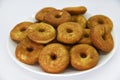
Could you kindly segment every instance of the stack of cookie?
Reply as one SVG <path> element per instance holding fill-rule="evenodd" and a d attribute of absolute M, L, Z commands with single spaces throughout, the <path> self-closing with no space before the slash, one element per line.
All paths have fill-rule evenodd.
<path fill-rule="evenodd" d="M 26 21 L 19 23 L 11 30 L 10 35 L 11 39 L 17 43 L 17 46 L 15 52 L 17 59 L 24 63 L 33 65 L 34 64 L 38 63 L 42 69 L 46 72 L 53 73 L 60 73 L 64 71 L 70 66 L 78 70 L 87 70 L 92 68 L 96 66 L 98 63 L 100 59 L 99 58 L 100 54 L 98 50 L 105 52 L 106 54 L 110 52 L 113 48 L 114 46 L 114 42 L 111 33 L 113 26 L 111 19 L 104 15 L 96 15 L 92 16 L 87 20 L 85 16 L 84 15 L 88 9 L 84 6 L 79 6 L 77 7 L 67 7 L 60 10 L 52 7 L 46 7 L 37 12 L 35 16 L 36 22 L 30 22 Z"/>

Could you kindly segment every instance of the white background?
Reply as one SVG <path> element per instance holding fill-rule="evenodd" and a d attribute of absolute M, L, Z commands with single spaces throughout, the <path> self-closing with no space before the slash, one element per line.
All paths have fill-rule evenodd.
<path fill-rule="evenodd" d="M 120 80 L 120 75 L 119 77 L 120 71 L 120 50 L 119 46 L 120 42 L 120 8 L 120 0 L 0 0 L 0 80 Z M 88 9 L 88 12 L 92 12 L 90 13 L 95 14 L 101 13 L 106 15 L 110 17 L 113 21 L 114 25 L 114 29 L 117 40 L 116 39 L 117 47 L 113 57 L 107 63 L 101 67 L 95 70 L 85 74 L 77 76 L 61 77 L 54 77 L 37 75 L 26 70 L 25 70 L 14 62 L 9 55 L 7 49 L 7 44 L 9 33 L 9 31 L 13 28 L 15 24 L 20 22 L 26 19 L 37 12 L 37 11 L 46 6 L 52 6 L 58 8 L 62 8 L 68 6 L 77 6 L 81 5 L 85 5 Z"/>

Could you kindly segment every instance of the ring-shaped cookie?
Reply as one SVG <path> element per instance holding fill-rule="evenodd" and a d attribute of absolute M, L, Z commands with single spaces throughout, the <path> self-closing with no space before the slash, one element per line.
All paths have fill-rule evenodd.
<path fill-rule="evenodd" d="M 83 31 L 83 35 L 79 42 L 81 44 L 88 44 L 92 45 L 92 42 L 90 38 L 90 29 L 84 29 Z"/>
<path fill-rule="evenodd" d="M 54 27 L 49 24 L 42 22 L 40 23 L 36 23 L 30 26 L 27 31 L 28 31 L 29 35 L 28 33 L 28 38 L 29 38 L 33 41 L 37 43 L 40 43 L 45 44 L 53 40 L 53 38 L 54 40 L 56 36 L 56 32 L 54 28 L 52 28 Z"/>
<path fill-rule="evenodd" d="M 67 50 L 62 44 L 56 43 L 51 43 L 53 44 L 48 44 L 48 45 L 44 47 L 40 53 L 39 58 L 39 63 L 42 69 L 47 72 L 50 73 L 60 73 L 64 71 L 67 67 L 69 63 L 69 55 Z"/>
<path fill-rule="evenodd" d="M 54 8 L 52 7 L 46 7 L 42 9 L 36 13 L 35 18 L 36 19 L 39 21 L 43 21 L 44 20 L 44 16 L 48 14 L 47 13 L 51 12 L 57 9 Z"/>
<path fill-rule="evenodd" d="M 104 15 L 93 15 L 95 16 L 91 16 L 88 20 L 87 23 L 87 27 L 91 28 L 96 26 L 103 27 L 104 25 L 105 31 L 106 33 L 110 33 L 112 31 L 113 25 L 112 20 L 108 17 Z"/>
<path fill-rule="evenodd" d="M 91 28 L 90 37 L 93 44 L 93 45 L 102 51 L 106 53 L 109 53 L 113 48 L 114 47 L 114 43 L 113 38 L 111 33 L 105 33 L 105 31 L 103 27 L 95 26 L 97 27 Z"/>
<path fill-rule="evenodd" d="M 67 23 L 60 24 L 57 29 L 57 40 L 63 43 L 69 44 L 73 44 L 79 41 L 83 34 L 83 29 L 80 24 L 79 24 L 75 22 L 65 22 Z"/>
<path fill-rule="evenodd" d="M 75 69 L 80 70 L 87 70 L 96 66 L 99 60 L 99 55 L 95 48 L 87 44 L 80 44 L 73 46 L 71 50 L 70 49 L 70 54 L 71 64 Z"/>
<path fill-rule="evenodd" d="M 84 29 L 86 26 L 87 19 L 82 15 L 72 15 L 72 21 L 75 22 L 79 23 Z"/>
<path fill-rule="evenodd" d="M 18 43 L 21 42 L 25 37 L 26 39 L 26 37 L 28 33 L 26 31 L 29 26 L 33 24 L 34 23 L 25 21 L 20 23 L 19 23 L 11 30 L 10 35 L 11 39 L 16 42 Z"/>
<path fill-rule="evenodd" d="M 71 16 L 67 11 L 61 10 L 55 10 L 51 12 L 49 12 L 46 16 L 45 14 L 44 20 L 45 22 L 50 24 L 54 26 L 55 27 L 56 27 L 61 24 L 65 22 L 71 21 Z"/>
<path fill-rule="evenodd" d="M 28 64 L 32 65 L 33 64 L 37 63 L 38 61 L 39 54 L 41 50 L 43 47 L 43 45 L 39 44 L 37 44 L 33 42 L 27 38 L 23 40 L 17 45 L 15 52 L 16 58 L 22 62 Z"/>

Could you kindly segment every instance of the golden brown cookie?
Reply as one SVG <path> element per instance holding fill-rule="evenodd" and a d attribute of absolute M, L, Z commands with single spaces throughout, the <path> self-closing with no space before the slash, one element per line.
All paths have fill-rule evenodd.
<path fill-rule="evenodd" d="M 32 24 L 34 23 L 25 21 L 20 23 L 19 23 L 11 30 L 10 35 L 11 39 L 16 42 L 21 42 L 25 37 L 26 39 L 27 34 L 26 29 Z"/>
<path fill-rule="evenodd" d="M 110 33 L 112 31 L 113 25 L 113 24 L 110 18 L 104 15 L 95 15 L 93 16 L 92 16 L 88 19 L 87 24 L 88 27 L 91 28 L 96 26 L 103 27 L 104 25 L 105 31 L 106 33 Z"/>
<path fill-rule="evenodd" d="M 56 32 L 54 28 L 52 28 L 54 27 L 49 24 L 42 22 L 40 23 L 36 23 L 30 26 L 27 31 L 29 34 L 28 33 L 28 38 L 37 43 L 40 43 L 45 44 L 55 39 L 56 35 Z"/>
<path fill-rule="evenodd" d="M 39 58 L 39 63 L 42 69 L 47 72 L 50 73 L 59 73 L 64 71 L 67 67 L 69 63 L 69 55 L 67 50 L 62 44 L 56 43 L 52 43 L 54 44 L 50 44 L 44 47 L 40 53 Z"/>
<path fill-rule="evenodd" d="M 71 21 L 71 16 L 67 11 L 61 10 L 55 10 L 51 12 L 49 12 L 46 16 L 45 14 L 44 20 L 45 22 L 50 24 L 54 26 L 55 27 L 56 27 L 61 24 L 65 22 Z"/>
<path fill-rule="evenodd" d="M 43 47 L 43 45 L 39 44 L 37 44 L 33 42 L 27 38 L 25 39 L 18 44 L 15 51 L 16 58 L 22 62 L 28 64 L 34 64 L 38 62 L 38 58 L 39 54 Z"/>
<path fill-rule="evenodd" d="M 82 38 L 80 39 L 79 43 L 82 44 L 90 44 L 91 46 L 92 42 L 90 38 L 90 29 L 84 29 Z"/>
<path fill-rule="evenodd" d="M 73 46 L 71 50 L 70 49 L 70 54 L 71 64 L 75 69 L 80 70 L 87 70 L 92 68 L 96 66 L 99 60 L 99 55 L 95 48 L 87 44 L 79 44 L 74 46 Z"/>
<path fill-rule="evenodd" d="M 72 15 L 72 22 L 78 22 L 84 29 L 86 26 L 87 19 L 82 15 Z"/>
<path fill-rule="evenodd" d="M 97 27 L 91 28 L 90 37 L 93 44 L 96 48 L 101 50 L 102 51 L 106 53 L 108 53 L 113 49 L 114 45 L 113 37 L 112 37 L 111 33 L 106 33 L 104 29 L 104 27 L 96 26 Z"/>
<path fill-rule="evenodd" d="M 65 10 L 71 14 L 71 15 L 75 15 L 84 14 L 87 10 L 88 9 L 84 6 L 78 6 L 74 7 L 67 7 L 62 9 Z"/>
<path fill-rule="evenodd" d="M 42 9 L 36 13 L 35 18 L 36 19 L 39 21 L 43 21 L 44 20 L 44 16 L 48 14 L 47 13 L 51 12 L 57 9 L 54 8 L 52 7 L 46 7 Z"/>
<path fill-rule="evenodd" d="M 69 44 L 73 44 L 79 41 L 81 38 L 83 34 L 83 29 L 80 24 L 79 24 L 75 22 L 65 22 L 67 23 L 60 24 L 57 29 L 57 40 L 63 43 Z"/>

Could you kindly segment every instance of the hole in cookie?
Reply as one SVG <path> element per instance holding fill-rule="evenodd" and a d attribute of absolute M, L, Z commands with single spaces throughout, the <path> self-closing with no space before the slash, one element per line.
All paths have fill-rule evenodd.
<path fill-rule="evenodd" d="M 67 33 L 72 33 L 73 31 L 74 30 L 68 29 L 66 29 Z"/>
<path fill-rule="evenodd" d="M 58 14 L 59 15 L 55 15 L 55 18 L 60 18 L 62 16 Z"/>
<path fill-rule="evenodd" d="M 58 57 L 54 54 L 53 54 L 50 56 L 52 60 L 56 60 L 57 58 Z"/>
<path fill-rule="evenodd" d="M 102 39 L 105 40 L 105 35 L 102 35 Z"/>
<path fill-rule="evenodd" d="M 80 57 L 85 58 L 88 56 L 84 53 L 82 53 L 81 52 Z"/>
<path fill-rule="evenodd" d="M 89 28 L 86 24 L 85 29 L 89 29 Z"/>
<path fill-rule="evenodd" d="M 27 29 L 23 28 L 19 31 L 23 32 Z"/>
<path fill-rule="evenodd" d="M 55 18 L 61 18 L 61 17 L 63 13 L 64 12 L 61 12 L 57 14 L 56 13 Z"/>
<path fill-rule="evenodd" d="M 29 47 L 27 49 L 28 52 L 32 52 L 33 50 L 33 48 Z"/>
<path fill-rule="evenodd" d="M 45 32 L 45 30 L 43 29 L 39 29 L 39 32 Z"/>
<path fill-rule="evenodd" d="M 104 24 L 103 20 L 98 20 L 99 25 L 100 24 Z"/>
<path fill-rule="evenodd" d="M 88 38 L 90 36 L 87 34 L 85 34 L 84 37 Z"/>

